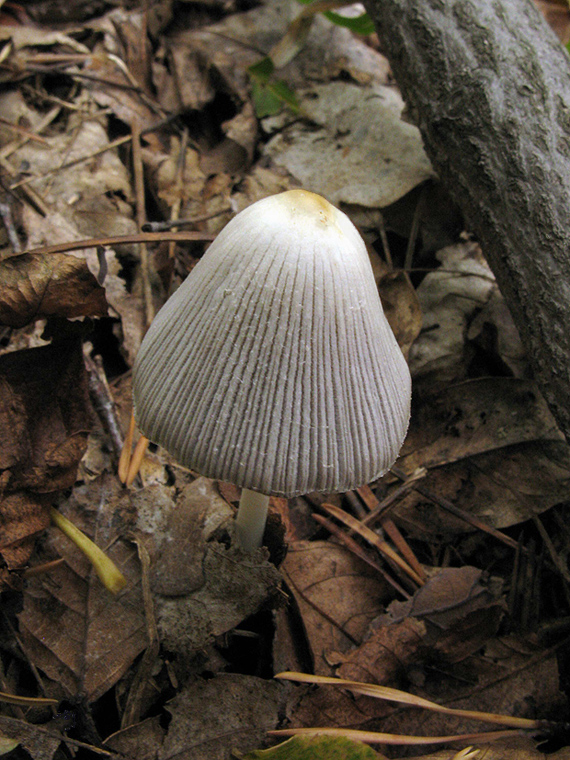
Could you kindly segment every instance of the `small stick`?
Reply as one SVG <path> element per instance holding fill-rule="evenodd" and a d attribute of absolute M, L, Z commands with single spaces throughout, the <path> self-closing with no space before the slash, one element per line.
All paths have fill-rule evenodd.
<path fill-rule="evenodd" d="M 390 547 L 388 543 L 380 538 L 376 533 L 343 510 L 331 504 L 323 503 L 321 507 L 360 535 L 367 541 L 374 546 L 389 560 L 394 564 L 419 586 L 424 585 L 420 576 Z"/>
<path fill-rule="evenodd" d="M 95 360 L 90 356 L 85 354 L 84 359 L 88 375 L 89 385 L 89 389 L 91 400 L 97 412 L 103 421 L 110 436 L 114 452 L 117 457 L 120 457 L 123 447 L 123 440 L 114 402 L 108 385 L 106 376 L 99 356 Z"/>
<path fill-rule="evenodd" d="M 384 255 L 388 267 L 391 272 L 394 268 L 392 256 L 386 231 L 384 217 L 382 213 L 380 213 L 379 230 L 380 239 L 382 244 Z"/>
<path fill-rule="evenodd" d="M 426 576 L 423 568 L 417 559 L 413 551 L 401 533 L 397 526 L 391 518 L 387 517 L 381 523 L 382 527 L 404 557 L 422 580 L 422 582 L 426 582 Z"/>
<path fill-rule="evenodd" d="M 145 242 L 162 242 L 170 240 L 175 240 L 180 242 L 195 241 L 212 241 L 215 236 L 195 231 L 187 231 L 189 232 L 145 233 L 138 233 L 126 235 L 114 236 L 99 238 L 94 238 L 55 244 L 25 251 L 23 253 L 45 255 L 89 248 L 95 248 L 99 246 L 114 246 L 118 245 Z"/>
<path fill-rule="evenodd" d="M 503 533 L 493 528 L 461 509 L 457 507 L 451 502 L 443 497 L 439 496 L 421 484 L 415 484 L 414 489 L 426 498 L 452 514 L 476 528 L 485 532 L 512 548 L 516 550 L 518 545 L 516 541 Z M 401 480 L 406 481 L 408 476 L 403 471 L 393 466 L 390 471 Z"/>
<path fill-rule="evenodd" d="M 367 526 L 371 521 L 370 516 L 378 517 L 387 510 L 386 501 L 391 505 L 399 498 L 410 490 L 419 477 L 423 477 L 428 471 L 421 470 L 413 475 L 392 494 L 380 503 L 368 485 L 357 489 L 357 492 L 368 507 L 373 511 L 361 521 Z M 426 580 L 425 572 L 414 553 L 395 523 L 389 516 L 385 515 L 381 520 L 382 527 L 411 566 L 424 581 Z"/>
<path fill-rule="evenodd" d="M 40 212 L 42 216 L 48 216 L 49 212 L 49 209 L 42 197 L 32 188 L 25 186 L 23 186 L 22 191 L 32 205 Z M 11 177 L 17 177 L 19 173 L 9 160 L 0 154 L 0 166 L 2 166 Z"/>
<path fill-rule="evenodd" d="M 333 535 L 346 546 L 347 549 L 382 575 L 387 582 L 406 599 L 410 599 L 410 594 L 376 562 L 368 556 L 368 555 L 354 539 L 331 521 L 317 513 L 313 513 L 312 518 L 322 525 Z"/>
<path fill-rule="evenodd" d="M 8 120 L 0 116 L 0 124 L 4 125 L 11 131 L 15 132 L 15 133 L 25 137 L 29 140 L 37 142 L 44 145 L 48 144 L 47 140 L 32 132 L 16 124 L 14 124 Z"/>
<path fill-rule="evenodd" d="M 65 561 L 62 557 L 54 560 L 42 564 L 27 568 L 23 574 L 26 579 L 49 572 L 65 563 Z"/>
<path fill-rule="evenodd" d="M 72 160 L 57 167 L 49 170 L 43 174 L 31 176 L 10 185 L 10 189 L 13 190 L 19 187 L 23 187 L 32 182 L 46 178 L 58 172 L 87 161 L 104 153 L 127 143 L 133 138 L 129 135 L 120 138 L 89 154 Z"/>
<path fill-rule="evenodd" d="M 33 131 L 30 131 L 26 136 L 16 140 L 13 140 L 4 146 L 0 151 L 0 156 L 7 158 L 14 152 L 23 146 L 31 139 L 32 134 L 36 135 L 42 132 L 59 114 L 62 109 L 58 106 L 51 109 L 41 120 L 36 126 Z"/>
<path fill-rule="evenodd" d="M 424 468 L 418 468 L 418 470 L 408 477 L 403 484 L 398 487 L 380 502 L 368 485 L 361 487 L 356 490 L 366 505 L 371 511 L 363 519 L 364 524 L 369 525 L 373 523 L 378 519 L 382 519 L 391 507 L 407 493 L 415 488 L 415 483 L 427 475 L 427 470 Z"/>
<path fill-rule="evenodd" d="M 186 226 L 191 226 L 215 218 L 224 214 L 232 212 L 231 206 L 227 206 L 217 211 L 195 217 L 184 219 L 179 219 L 171 221 L 153 222 L 147 222 L 143 225 L 142 232 L 159 232 L 181 227 Z"/>
<path fill-rule="evenodd" d="M 140 127 L 136 119 L 132 126 L 132 156 L 135 192 L 137 223 L 140 230 L 146 221 L 144 179 L 144 172 L 140 139 L 141 139 Z M 149 327 L 154 317 L 154 307 L 151 288 L 149 255 L 146 243 L 140 243 L 140 251 L 141 271 L 143 283 L 143 297 L 146 328 Z"/>

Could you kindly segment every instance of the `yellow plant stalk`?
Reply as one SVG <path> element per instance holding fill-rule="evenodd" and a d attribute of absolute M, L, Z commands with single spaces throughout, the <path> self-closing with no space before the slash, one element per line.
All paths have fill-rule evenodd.
<path fill-rule="evenodd" d="M 313 684 L 327 684 L 348 689 L 352 692 L 375 698 L 388 700 L 450 715 L 510 726 L 519 729 L 538 729 L 541 725 L 541 721 L 513 716 L 446 707 L 421 697 L 396 689 L 375 684 L 363 683 L 339 678 L 286 671 L 277 674 L 274 678 Z"/>
<path fill-rule="evenodd" d="M 36 706 L 54 706 L 58 704 L 58 700 L 48 698 L 26 697 L 0 692 L 0 702 L 21 706 L 31 707 Z"/>
<path fill-rule="evenodd" d="M 113 593 L 117 593 L 126 586 L 127 580 L 110 558 L 92 541 L 68 519 L 52 507 L 50 511 L 50 515 L 53 522 L 65 535 L 73 541 L 78 548 L 82 551 L 92 564 L 99 578 L 105 587 Z"/>

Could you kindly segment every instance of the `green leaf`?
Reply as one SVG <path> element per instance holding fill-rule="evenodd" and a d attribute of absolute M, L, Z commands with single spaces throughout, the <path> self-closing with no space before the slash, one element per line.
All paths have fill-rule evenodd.
<path fill-rule="evenodd" d="M 18 746 L 19 742 L 18 740 L 7 737 L 3 734 L 0 733 L 0 755 L 8 754 L 10 752 Z"/>
<path fill-rule="evenodd" d="M 339 737 L 321 735 L 314 737 L 306 737 L 296 736 L 276 746 L 266 750 L 257 750 L 243 755 L 240 760 L 378 760 L 381 756 L 366 744 Z"/>
<path fill-rule="evenodd" d="M 274 72 L 275 68 L 273 63 L 270 57 L 267 56 L 248 68 L 248 72 L 251 78 L 256 81 L 266 83 L 270 78 Z"/>
<path fill-rule="evenodd" d="M 330 11 L 324 13 L 325 17 L 333 23 L 340 26 L 350 29 L 354 33 L 362 35 L 368 35 L 375 32 L 375 27 L 370 17 L 366 12 L 357 17 L 346 17 Z"/>
<path fill-rule="evenodd" d="M 276 95 L 275 95 L 267 85 L 254 80 L 252 83 L 252 97 L 256 116 L 261 119 L 265 117 L 274 115 L 280 111 L 283 105 L 283 101 Z"/>
<path fill-rule="evenodd" d="M 347 17 L 332 11 L 323 11 L 323 15 L 334 24 L 348 28 L 355 33 L 362 35 L 368 35 L 375 32 L 375 28 L 371 18 L 366 12 L 357 17 Z M 297 0 L 300 4 L 308 6 L 319 0 Z M 345 3 L 338 2 L 337 7 L 342 7 L 343 5 L 349 5 L 349 2 Z"/>
<path fill-rule="evenodd" d="M 248 68 L 248 72 L 252 83 L 252 97 L 256 114 L 258 118 L 274 115 L 280 111 L 285 104 L 296 113 L 300 112 L 300 107 L 295 94 L 283 80 L 272 78 L 275 68 L 273 62 L 268 56 Z"/>

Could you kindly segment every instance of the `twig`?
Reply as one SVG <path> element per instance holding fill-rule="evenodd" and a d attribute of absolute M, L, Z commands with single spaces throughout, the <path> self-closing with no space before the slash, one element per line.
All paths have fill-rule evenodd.
<path fill-rule="evenodd" d="M 46 178 L 61 171 L 72 167 L 96 157 L 108 151 L 121 146 L 131 141 L 131 135 L 120 138 L 91 153 L 72 160 L 48 171 L 40 175 L 31 176 L 12 184 L 10 187 L 11 190 L 25 186 L 32 182 L 41 180 Z"/>
<path fill-rule="evenodd" d="M 135 424 L 135 418 L 133 412 L 131 412 L 129 427 L 125 437 L 118 464 L 118 476 L 121 483 L 126 483 L 130 465 L 132 453 L 132 445 L 134 436 Z"/>
<path fill-rule="evenodd" d="M 341 529 L 331 521 L 317 513 L 313 513 L 312 517 L 329 531 L 333 535 L 346 546 L 348 550 L 375 570 L 381 574 L 390 585 L 407 599 L 410 599 L 410 594 L 376 562 L 369 557 L 366 551 L 347 533 Z"/>
<path fill-rule="evenodd" d="M 47 216 L 49 212 L 49 208 L 39 194 L 32 188 L 25 186 L 23 186 L 22 191 L 29 201 L 43 216 Z M 11 177 L 15 177 L 19 175 L 18 171 L 7 158 L 0 154 L 0 164 Z"/>
<path fill-rule="evenodd" d="M 233 211 L 232 206 L 227 206 L 214 212 L 185 219 L 178 219 L 174 221 L 151 222 L 147 222 L 143 225 L 142 232 L 159 232 L 187 226 L 192 226 L 199 223 L 204 222 Z"/>
<path fill-rule="evenodd" d="M 144 181 L 144 172 L 140 140 L 141 138 L 140 128 L 137 119 L 132 123 L 132 154 L 136 207 L 137 224 L 140 230 L 146 221 L 146 211 Z M 153 303 L 148 250 L 145 243 L 140 243 L 140 250 L 141 274 L 142 276 L 145 323 L 148 329 L 154 317 L 155 312 Z"/>
<path fill-rule="evenodd" d="M 16 124 L 14 124 L 8 120 L 0 116 L 0 123 L 5 126 L 10 130 L 16 133 L 25 137 L 29 140 L 37 142 L 44 145 L 48 144 L 47 140 L 32 132 Z"/>
<path fill-rule="evenodd" d="M 423 568 L 409 545 L 392 519 L 386 514 L 387 502 L 391 505 L 406 493 L 413 488 L 413 484 L 428 472 L 420 467 L 410 478 L 381 503 L 373 493 L 369 486 L 358 487 L 357 492 L 368 508 L 372 510 L 362 521 L 367 526 L 379 516 L 381 522 L 381 526 L 392 540 L 400 552 L 424 582 L 426 578 Z"/>
<path fill-rule="evenodd" d="M 429 500 L 438 505 L 445 510 L 476 528 L 485 532 L 512 548 L 517 549 L 517 542 L 505 534 L 493 528 L 472 515 L 457 507 L 451 502 L 443 497 L 439 496 L 421 484 L 414 485 L 415 490 Z M 401 480 L 406 481 L 408 476 L 403 471 L 396 467 L 392 467 L 390 471 Z"/>
<path fill-rule="evenodd" d="M 361 536 L 372 545 L 376 547 L 391 564 L 395 565 L 419 586 L 423 585 L 422 579 L 392 548 L 387 542 L 383 540 L 373 531 L 351 515 L 332 504 L 323 503 L 320 507 L 338 519 Z"/>
<path fill-rule="evenodd" d="M 189 232 L 143 233 L 87 239 L 56 244 L 23 251 L 28 254 L 44 254 L 63 253 L 68 251 L 79 250 L 101 246 L 113 246 L 144 242 L 148 243 L 175 240 L 179 242 L 198 241 L 211 241 L 215 236 L 197 231 L 187 231 Z"/>
<path fill-rule="evenodd" d="M 385 222 L 383 214 L 380 211 L 380 215 L 378 229 L 386 263 L 390 271 L 394 269 L 394 267 L 390 247 L 386 231 Z"/>
<path fill-rule="evenodd" d="M 389 509 L 406 494 L 415 488 L 417 481 L 423 478 L 428 474 L 426 468 L 419 468 L 407 478 L 403 484 L 399 486 L 380 502 L 367 485 L 356 490 L 371 511 L 363 519 L 364 524 L 370 525 L 386 516 Z"/>
<path fill-rule="evenodd" d="M 14 152 L 27 143 L 31 138 L 32 134 L 36 135 L 40 133 L 59 115 L 61 108 L 58 106 L 51 109 L 40 121 L 33 130 L 28 131 L 28 133 L 20 139 L 12 141 L 0 149 L 0 156 L 7 158 Z"/>
<path fill-rule="evenodd" d="M 102 420 L 109 434 L 115 456 L 119 457 L 123 447 L 123 438 L 114 403 L 100 357 L 93 358 L 85 353 L 84 359 L 88 375 L 90 397 L 94 407 Z"/>
<path fill-rule="evenodd" d="M 150 586 L 150 554 L 140 539 L 134 538 L 137 548 L 139 559 L 141 563 L 141 579 L 148 639 L 149 643 L 138 666 L 128 694 L 127 700 L 121 720 L 121 729 L 139 722 L 141 713 L 144 691 L 149 680 L 159 651 L 159 640 L 155 617 L 154 604 Z"/>
<path fill-rule="evenodd" d="M 419 198 L 415 208 L 406 251 L 404 265 L 404 271 L 408 272 L 411 268 L 416 244 L 420 227 L 421 215 L 424 206 L 425 188 L 425 184 L 420 191 Z"/>

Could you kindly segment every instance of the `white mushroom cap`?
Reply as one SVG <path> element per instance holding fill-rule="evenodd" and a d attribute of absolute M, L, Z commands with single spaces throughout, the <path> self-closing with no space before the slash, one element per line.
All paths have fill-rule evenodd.
<path fill-rule="evenodd" d="M 382 475 L 395 461 L 407 430 L 410 410 L 411 382 L 408 367 L 384 315 L 365 245 L 349 218 L 318 195 L 302 190 L 292 190 L 261 200 L 238 214 L 223 230 L 184 282 L 159 312 L 144 339 L 134 369 L 135 416 L 143 434 L 169 451 L 180 463 L 204 475 L 267 494 L 297 495 L 313 491 L 336 492 L 356 488 Z"/>

